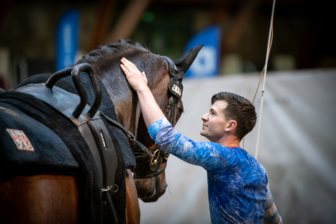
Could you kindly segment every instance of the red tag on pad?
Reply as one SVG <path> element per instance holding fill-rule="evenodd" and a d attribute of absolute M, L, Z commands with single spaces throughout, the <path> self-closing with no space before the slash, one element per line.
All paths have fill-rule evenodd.
<path fill-rule="evenodd" d="M 34 149 L 32 145 L 27 137 L 24 133 L 23 131 L 14 129 L 6 129 L 9 134 L 12 138 L 14 142 L 19 150 L 34 151 Z"/>

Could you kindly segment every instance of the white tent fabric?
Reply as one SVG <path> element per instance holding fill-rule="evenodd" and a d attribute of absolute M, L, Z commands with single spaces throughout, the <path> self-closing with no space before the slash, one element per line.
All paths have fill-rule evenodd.
<path fill-rule="evenodd" d="M 285 223 L 336 223 L 336 105 L 336 70 L 305 70 L 307 71 L 269 72 L 267 77 L 258 157 L 258 161 L 265 167 L 268 173 L 271 190 L 277 207 Z M 144 203 L 140 200 L 141 214 L 141 222 L 150 224 L 159 223 L 165 224 L 188 223 L 197 223 L 201 224 L 210 223 L 210 217 L 207 192 L 207 181 L 206 172 L 203 168 L 188 164 L 173 156 L 170 156 L 166 172 L 168 188 L 165 194 L 156 203 Z M 183 100 L 185 111 L 175 129 L 195 141 L 206 141 L 206 139 L 199 135 L 202 125 L 201 116 L 207 112 L 211 105 L 210 99 L 212 95 L 221 91 L 233 92 L 252 100 L 258 81 L 259 74 L 249 74 L 197 80 L 185 80 Z M 257 125 L 252 132 L 246 137 L 245 148 L 253 157 L 255 152 L 257 131 Z M 256 111 L 259 112 L 260 102 L 260 90 L 256 100 Z"/>

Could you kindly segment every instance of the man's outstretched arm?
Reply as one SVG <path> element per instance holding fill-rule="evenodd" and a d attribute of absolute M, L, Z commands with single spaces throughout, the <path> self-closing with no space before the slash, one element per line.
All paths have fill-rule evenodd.
<path fill-rule="evenodd" d="M 267 192 L 266 196 L 265 209 L 263 221 L 263 224 L 282 224 L 282 220 L 280 215 L 278 212 L 274 202 L 273 199 L 270 189 L 269 184 L 267 186 Z"/>
<path fill-rule="evenodd" d="M 232 164 L 236 161 L 235 151 L 228 147 L 223 147 L 217 143 L 209 142 L 196 142 L 186 137 L 174 130 L 168 120 L 164 117 L 157 120 L 151 124 L 148 130 L 149 134 L 156 144 L 160 146 L 160 149 L 165 151 L 171 153 L 184 161 L 196 165 L 201 166 L 207 170 L 214 172 L 219 171 L 223 172 L 228 166 Z"/>

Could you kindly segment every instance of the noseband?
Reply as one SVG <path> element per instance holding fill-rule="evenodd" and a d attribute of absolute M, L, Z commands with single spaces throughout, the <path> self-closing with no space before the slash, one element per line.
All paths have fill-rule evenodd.
<path fill-rule="evenodd" d="M 133 172 L 134 173 L 133 178 L 136 179 L 145 179 L 158 176 L 165 171 L 166 164 L 160 171 L 161 161 L 167 161 L 170 154 L 161 150 L 160 148 L 155 149 L 157 150 L 150 151 L 143 144 L 136 140 L 136 138 L 133 133 L 124 128 L 121 124 L 109 118 L 103 114 L 101 114 L 107 121 L 109 123 L 117 127 L 123 131 L 136 146 L 137 150 L 133 152 L 137 163 L 144 163 L 144 166 L 141 167 L 137 166 Z M 173 127 L 175 124 L 175 106 L 180 98 L 182 97 L 183 86 L 182 83 L 182 79 L 184 76 L 184 72 L 178 72 L 178 71 L 173 61 L 169 58 L 165 56 L 161 56 L 166 60 L 168 64 L 168 70 L 170 77 L 170 81 L 168 84 L 169 94 L 170 96 L 167 107 L 165 111 L 165 115 Z"/>

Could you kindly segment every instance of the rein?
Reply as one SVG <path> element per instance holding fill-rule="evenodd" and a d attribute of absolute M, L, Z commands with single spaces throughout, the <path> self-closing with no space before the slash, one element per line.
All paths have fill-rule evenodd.
<path fill-rule="evenodd" d="M 136 160 L 137 162 L 140 161 L 149 160 L 149 169 L 155 173 L 150 173 L 146 175 L 137 175 L 134 171 L 134 175 L 133 178 L 136 179 L 145 179 L 157 176 L 164 172 L 166 165 L 163 169 L 159 170 L 159 168 L 161 164 L 159 161 L 161 157 L 165 161 L 169 160 L 168 159 L 169 155 L 170 154 L 158 149 L 152 152 L 140 142 L 137 140 L 133 133 L 128 130 L 119 123 L 116 121 L 108 117 L 104 114 L 100 112 L 96 113 L 104 118 L 109 124 L 113 125 L 118 128 L 123 132 L 127 135 L 126 136 L 141 150 L 133 152 Z M 167 118 L 169 112 L 170 112 L 170 116 L 169 121 L 172 122 L 175 116 L 175 111 L 173 105 L 175 104 L 168 103 L 168 105 L 165 114 Z M 154 143 L 150 148 L 157 147 Z"/>
<path fill-rule="evenodd" d="M 144 154 L 146 154 L 148 156 L 152 156 L 152 152 L 147 149 L 142 143 L 137 140 L 133 133 L 128 130 L 119 123 L 108 117 L 104 114 L 100 112 L 96 113 L 101 116 L 106 119 L 106 120 L 109 124 L 113 125 L 118 128 L 126 134 L 128 138 L 138 146 L 138 148 L 142 150 Z"/>
<path fill-rule="evenodd" d="M 125 133 L 132 142 L 134 142 L 140 151 L 133 152 L 135 157 L 136 161 L 147 160 L 149 159 L 152 166 L 157 164 L 160 154 L 164 154 L 164 159 L 168 159 L 169 153 L 166 153 L 162 152 L 158 149 L 153 152 L 149 151 L 147 147 L 145 147 L 142 143 L 137 140 L 136 139 L 133 133 L 129 131 L 116 121 L 113 120 L 102 113 L 98 112 L 97 114 L 103 117 L 109 124 L 113 125 L 118 128 Z M 161 170 L 157 171 L 157 172 L 142 176 L 139 176 L 134 173 L 134 179 L 144 179 L 159 175 L 160 174 L 165 170 L 166 166 Z"/>

